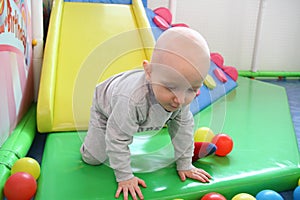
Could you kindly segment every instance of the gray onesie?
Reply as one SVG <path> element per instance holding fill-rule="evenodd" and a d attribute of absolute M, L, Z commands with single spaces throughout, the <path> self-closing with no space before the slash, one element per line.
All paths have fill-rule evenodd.
<path fill-rule="evenodd" d="M 192 114 L 189 109 L 189 106 L 185 106 L 174 112 L 167 112 L 156 100 L 152 90 L 151 84 L 147 81 L 143 70 L 132 70 L 115 75 L 100 84 L 96 87 L 90 114 L 90 121 L 88 131 L 81 149 L 82 156 L 84 161 L 90 164 L 98 164 L 103 163 L 108 157 L 111 168 L 114 169 L 117 182 L 128 180 L 134 176 L 131 168 L 130 159 L 130 151 L 128 146 L 132 143 L 134 134 L 138 132 L 153 130 L 159 130 L 167 123 L 168 129 L 174 148 L 177 170 L 188 170 L 192 168 L 193 144 L 193 128 L 194 122 Z"/>

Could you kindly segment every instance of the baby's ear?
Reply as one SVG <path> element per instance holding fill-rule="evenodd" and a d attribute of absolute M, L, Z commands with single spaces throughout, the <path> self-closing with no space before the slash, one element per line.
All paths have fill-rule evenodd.
<path fill-rule="evenodd" d="M 143 66 L 145 73 L 146 78 L 149 82 L 151 75 L 151 64 L 146 60 L 143 61 Z"/>

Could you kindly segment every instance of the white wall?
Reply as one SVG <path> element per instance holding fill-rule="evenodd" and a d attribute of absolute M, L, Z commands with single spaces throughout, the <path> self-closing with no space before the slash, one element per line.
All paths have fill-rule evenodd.
<path fill-rule="evenodd" d="M 170 0 L 176 3 L 176 9 L 173 23 L 183 22 L 200 32 L 208 41 L 211 51 L 221 53 L 225 59 L 225 64 L 234 66 L 241 70 L 249 70 L 253 67 L 258 70 L 265 71 L 300 71 L 300 62 L 296 59 L 300 57 L 300 0 L 294 0 L 232 0 Z M 161 6 L 168 7 L 169 0 L 148 0 L 148 6 L 153 9 Z M 261 10 L 261 26 L 257 23 L 259 19 L 260 5 L 262 5 Z"/>
<path fill-rule="evenodd" d="M 259 63 L 258 64 L 259 68 L 262 68 L 267 70 L 271 70 L 274 68 L 286 71 L 300 71 L 300 0 L 269 0 L 265 2 L 263 15 L 261 35 L 261 39 L 258 50 L 259 50 L 258 59 Z"/>

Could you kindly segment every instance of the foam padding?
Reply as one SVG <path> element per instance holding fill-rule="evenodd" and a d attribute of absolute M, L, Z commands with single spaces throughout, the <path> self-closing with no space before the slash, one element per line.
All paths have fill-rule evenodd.
<path fill-rule="evenodd" d="M 204 83 L 200 90 L 200 95 L 195 98 L 191 103 L 190 105 L 190 109 L 191 111 L 194 115 L 208 106 L 217 100 L 225 95 L 232 90 L 237 87 L 237 83 L 228 75 L 224 73 L 228 81 L 224 83 L 219 80 L 214 73 L 214 70 L 219 69 L 217 70 L 221 70 L 215 63 L 211 61 L 210 64 L 210 68 L 208 73 L 213 79 L 216 83 L 216 87 L 212 89 L 208 88 Z"/>
<path fill-rule="evenodd" d="M 0 199 L 4 199 L 4 195 L 2 191 L 3 191 L 4 186 L 7 180 L 11 173 L 10 172 L 10 168 L 9 168 L 6 166 L 2 164 L 0 164 L 0 188 L 1 192 L 0 195 Z"/>
<path fill-rule="evenodd" d="M 263 189 L 272 189 L 278 192 L 293 189 L 297 186 L 298 179 L 300 175 L 299 162 L 299 153 L 292 123 L 286 94 L 284 88 L 254 80 L 240 77 L 238 81 L 239 87 L 219 99 L 195 116 L 196 127 L 208 126 L 216 133 L 223 132 L 231 136 L 234 142 L 233 152 L 224 157 L 211 156 L 197 161 L 195 165 L 208 171 L 213 177 L 210 183 L 202 183 L 191 180 L 181 182 L 176 172 L 174 165 L 149 173 L 136 173 L 136 175 L 146 181 L 147 187 L 142 189 L 145 199 L 155 199 L 159 200 L 179 198 L 188 199 L 199 199 L 208 192 L 220 192 L 229 200 L 238 193 L 245 192 L 255 195 Z M 63 133 L 48 134 L 42 164 L 41 175 L 38 181 L 38 190 L 35 200 L 94 199 L 113 199 L 117 186 L 113 172 L 107 165 L 91 166 L 84 164 L 81 159 L 79 149 L 82 142 L 80 138 L 86 132 L 67 132 Z M 170 142 L 166 127 L 162 132 L 140 146 L 141 151 L 148 152 L 153 151 L 153 148 L 164 146 Z"/>

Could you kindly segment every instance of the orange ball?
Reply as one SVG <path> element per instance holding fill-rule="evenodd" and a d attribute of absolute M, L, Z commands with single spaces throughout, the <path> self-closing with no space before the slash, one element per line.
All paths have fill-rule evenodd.
<path fill-rule="evenodd" d="M 27 173 L 23 172 L 17 172 L 9 177 L 4 186 L 4 190 L 3 191 L 6 198 L 11 200 L 18 199 L 18 200 L 25 199 L 31 199 L 35 194 L 37 189 L 37 185 L 36 181 L 33 176 Z"/>
<path fill-rule="evenodd" d="M 222 133 L 218 134 L 216 134 L 212 140 L 212 144 L 213 143 L 216 145 L 217 149 L 215 153 L 215 155 L 220 156 L 225 156 L 229 154 L 232 151 L 233 147 L 233 142 L 232 138 L 229 135 Z"/>

